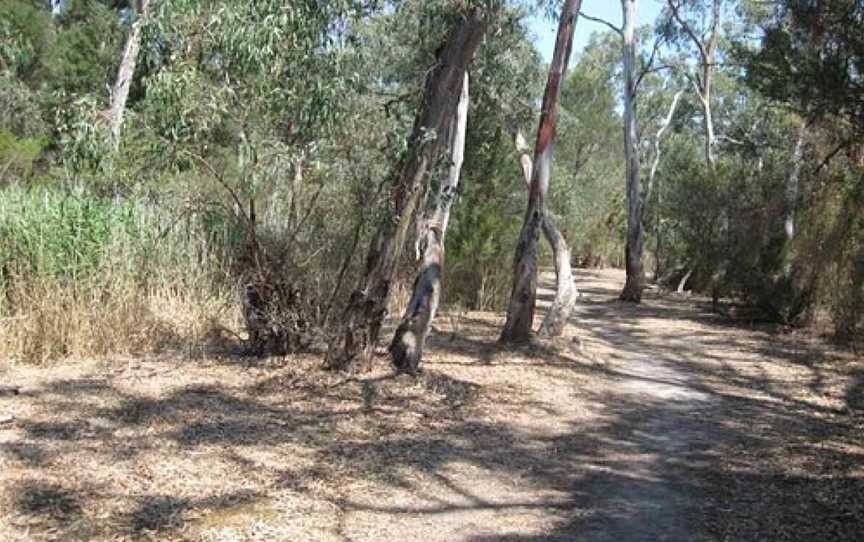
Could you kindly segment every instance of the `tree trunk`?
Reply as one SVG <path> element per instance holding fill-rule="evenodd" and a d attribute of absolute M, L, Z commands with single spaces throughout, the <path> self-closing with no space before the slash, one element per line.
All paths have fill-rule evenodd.
<path fill-rule="evenodd" d="M 800 180 L 800 176 L 806 132 L 806 125 L 803 121 L 798 128 L 795 146 L 793 152 L 791 168 L 786 184 L 785 197 L 784 230 L 787 244 L 793 241 L 795 234 L 795 219 Z"/>
<path fill-rule="evenodd" d="M 423 261 L 414 282 L 412 296 L 394 336 L 389 349 L 394 366 L 400 371 L 415 373 L 419 368 L 425 343 L 439 304 L 445 248 L 444 242 L 449 221 L 450 211 L 458 187 L 464 155 L 469 96 L 469 77 L 466 72 L 457 111 L 451 125 L 448 140 L 450 144 L 450 165 L 446 181 L 440 187 L 436 195 L 434 212 L 422 220 L 422 255 Z"/>
<path fill-rule="evenodd" d="M 654 142 L 654 157 L 649 176 L 643 200 L 645 206 L 649 202 L 656 183 L 656 174 L 661 158 L 661 148 L 660 143 L 664 133 L 672 121 L 680 99 L 683 93 L 683 89 L 674 95 L 668 113 L 656 134 Z M 655 235 L 656 242 L 655 249 L 655 267 L 653 281 L 657 282 L 662 272 L 661 263 L 662 234 L 661 229 L 660 206 L 660 192 L 658 191 L 656 210 Z"/>
<path fill-rule="evenodd" d="M 676 293 L 680 294 L 684 293 L 686 285 L 688 281 L 692 275 L 694 269 L 689 269 L 684 275 L 681 279 L 676 289 Z"/>
<path fill-rule="evenodd" d="M 700 102 L 702 106 L 704 119 L 704 145 L 706 162 L 710 170 L 714 169 L 716 160 L 713 151 L 713 147 L 715 138 L 713 124 L 713 118 L 710 100 L 711 98 L 711 70 L 709 66 L 704 71 L 704 76 L 705 85 L 700 97 Z"/>
<path fill-rule="evenodd" d="M 423 98 L 408 145 L 408 156 L 391 172 L 390 207 L 389 216 L 378 227 L 367 255 L 365 272 L 360 286 L 352 293 L 341 322 L 341 333 L 332 339 L 327 352 L 326 367 L 336 369 L 343 368 L 359 357 L 368 358 L 377 343 L 381 326 L 386 315 L 386 307 L 396 268 L 414 212 L 426 181 L 427 171 L 436 161 L 447 129 L 456 111 L 466 71 L 485 33 L 487 24 L 478 10 L 459 18 L 439 52 L 437 62 L 427 77 Z"/>
<path fill-rule="evenodd" d="M 787 178 L 785 187 L 784 224 L 784 249 L 783 253 L 784 263 L 783 273 L 786 280 L 793 276 L 794 261 L 792 250 L 792 245 L 795 235 L 795 221 L 799 190 L 801 167 L 802 167 L 804 146 L 806 135 L 806 123 L 802 121 L 798 128 L 795 146 L 793 151 L 791 169 Z"/>
<path fill-rule="evenodd" d="M 65 0 L 50 0 L 50 3 L 52 12 L 52 16 L 55 17 L 59 16 L 62 12 L 62 11 L 65 6 Z"/>
<path fill-rule="evenodd" d="M 628 218 L 625 257 L 626 281 L 620 299 L 625 301 L 640 303 L 644 284 L 644 274 L 642 261 L 644 229 L 642 224 L 643 208 L 640 180 L 640 166 L 635 101 L 636 68 L 635 59 L 635 23 L 637 0 L 622 0 L 624 25 L 623 32 L 624 43 L 623 50 L 623 63 L 625 74 L 624 109 L 624 138 L 626 169 Z"/>
<path fill-rule="evenodd" d="M 110 124 L 113 143 L 115 150 L 119 147 L 120 138 L 127 99 L 136 68 L 138 55 L 140 48 L 142 26 L 149 10 L 150 0 L 141 0 L 140 8 L 135 21 L 132 25 L 127 41 L 112 94 L 110 112 Z"/>
<path fill-rule="evenodd" d="M 544 216 L 542 231 L 552 250 L 556 276 L 556 292 L 555 297 L 539 330 L 540 336 L 553 337 L 560 336 L 569 318 L 578 296 L 578 291 L 575 286 L 571 266 L 571 253 L 565 238 L 560 232 L 552 216 L 548 214 Z M 521 132 L 517 129 L 514 134 L 514 143 L 519 156 L 524 178 L 529 189 L 531 181 L 533 164 L 528 152 L 527 144 Z"/>
<path fill-rule="evenodd" d="M 513 285 L 505 323 L 501 337 L 501 342 L 523 342 L 530 339 L 536 302 L 537 265 L 539 233 L 544 221 L 546 196 L 550 177 L 553 146 L 559 112 L 559 102 L 562 80 L 568 64 L 572 48 L 572 39 L 582 0 L 565 0 L 561 13 L 555 47 L 543 99 L 541 115 L 535 148 L 534 164 L 529 192 L 529 201 L 514 260 Z"/>

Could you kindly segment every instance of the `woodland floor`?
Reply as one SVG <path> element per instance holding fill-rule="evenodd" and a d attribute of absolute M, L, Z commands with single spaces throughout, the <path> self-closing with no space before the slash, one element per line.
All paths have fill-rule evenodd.
<path fill-rule="evenodd" d="M 388 541 L 539 541 L 860 540 L 864 531 L 864 361 L 811 337 L 776 333 L 770 328 L 730 322 L 708 313 L 702 300 L 650 293 L 638 308 L 614 300 L 624 276 L 616 271 L 580 271 L 577 279 L 584 294 L 565 338 L 510 350 L 495 343 L 503 316 L 486 313 L 441 315 L 421 377 L 393 376 L 384 357 L 370 371 L 351 376 L 321 372 L 318 356 L 262 360 L 215 357 L 168 356 L 69 363 L 46 367 L 0 365 L 0 384 L 21 386 L 21 395 L 0 395 L 0 540 Z"/>

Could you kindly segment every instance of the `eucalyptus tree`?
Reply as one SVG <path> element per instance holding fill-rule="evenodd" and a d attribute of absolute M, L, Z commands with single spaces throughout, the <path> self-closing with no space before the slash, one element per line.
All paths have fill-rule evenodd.
<path fill-rule="evenodd" d="M 136 19 L 132 24 L 126 43 L 111 97 L 110 114 L 110 125 L 114 147 L 119 146 L 121 132 L 126 105 L 136 68 L 140 50 L 142 29 L 145 19 L 148 15 L 150 6 L 150 0 L 139 0 L 136 10 Z"/>
<path fill-rule="evenodd" d="M 562 85 L 572 49 L 573 36 L 582 0 L 565 0 L 561 8 L 555 46 L 543 98 L 541 113 L 534 152 L 533 168 L 527 210 L 514 257 L 513 284 L 505 322 L 501 336 L 502 342 L 523 342 L 530 339 L 536 302 L 536 294 L 538 266 L 539 236 L 545 217 L 545 205 L 551 173 L 553 148 L 559 113 L 559 103 Z"/>
<path fill-rule="evenodd" d="M 330 368 L 339 369 L 345 367 L 358 358 L 368 358 L 377 344 L 397 266 L 412 220 L 430 171 L 438 159 L 444 144 L 444 134 L 457 108 L 465 74 L 489 27 L 493 25 L 505 6 L 502 1 L 490 0 L 483 2 L 447 2 L 446 9 L 452 14 L 450 31 L 437 52 L 435 63 L 428 72 L 422 98 L 404 156 L 395 164 L 388 181 L 390 196 L 388 216 L 378 225 L 367 253 L 365 271 L 359 285 L 352 293 L 342 317 L 339 332 L 330 340 L 325 365 Z"/>
<path fill-rule="evenodd" d="M 566 239 L 559 228 L 551 213 L 548 210 L 543 218 L 542 231 L 551 248 L 556 277 L 556 293 L 538 332 L 540 336 L 554 337 L 562 334 L 579 294 L 574 282 L 571 260 L 572 253 Z M 514 146 L 527 187 L 530 191 L 533 174 L 533 162 L 529 154 L 530 150 L 524 136 L 520 130 L 516 129 L 513 134 Z"/>
<path fill-rule="evenodd" d="M 622 14 L 622 26 L 619 28 L 606 21 L 589 17 L 590 19 L 603 23 L 619 35 L 621 41 L 623 78 L 623 122 L 627 217 L 627 228 L 625 248 L 625 261 L 626 281 L 620 296 L 620 300 L 640 303 L 645 281 L 643 265 L 644 239 L 644 210 L 648 194 L 644 193 L 641 182 L 640 141 L 636 109 L 637 89 L 640 81 L 651 67 L 659 42 L 655 46 L 647 67 L 639 74 L 640 67 L 637 63 L 637 40 L 636 23 L 638 0 L 621 0 Z"/>
<path fill-rule="evenodd" d="M 712 88 L 722 30 L 724 6 L 729 0 L 667 0 L 669 18 L 661 29 L 673 43 L 682 44 L 688 41 L 698 60 L 696 69 L 684 71 L 697 95 L 703 113 L 704 147 L 705 160 L 709 168 L 713 169 L 716 161 L 713 148 L 716 140 L 714 117 L 712 106 Z"/>
<path fill-rule="evenodd" d="M 619 299 L 626 301 L 640 302 L 644 285 L 643 255 L 644 229 L 642 221 L 644 202 L 642 198 L 640 162 L 638 139 L 637 117 L 635 108 L 637 77 L 636 52 L 636 22 L 637 0 L 622 0 L 623 23 L 621 32 L 623 48 L 624 90 L 623 94 L 624 108 L 624 140 L 626 169 L 627 223 L 627 239 L 625 253 L 626 282 Z"/>
<path fill-rule="evenodd" d="M 400 370 L 413 373 L 418 369 L 426 339 L 437 311 L 440 299 L 442 270 L 444 265 L 445 238 L 450 220 L 450 210 L 457 193 L 464 157 L 469 95 L 469 77 L 466 72 L 456 112 L 447 129 L 446 139 L 449 149 L 449 164 L 445 181 L 439 183 L 434 198 L 434 206 L 431 212 L 417 219 L 420 231 L 417 241 L 420 250 L 422 262 L 415 278 L 411 297 L 390 346 L 390 351 L 394 365 Z"/>

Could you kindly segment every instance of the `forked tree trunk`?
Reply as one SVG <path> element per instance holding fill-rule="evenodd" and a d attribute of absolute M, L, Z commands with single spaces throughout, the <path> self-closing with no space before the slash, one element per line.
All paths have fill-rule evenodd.
<path fill-rule="evenodd" d="M 546 213 L 543 221 L 542 228 L 544 236 L 549 243 L 552 250 L 556 276 L 556 292 L 555 297 L 539 330 L 539 335 L 549 337 L 560 336 L 569 318 L 578 296 L 578 291 L 574 284 L 570 259 L 571 253 L 565 238 L 560 232 L 552 216 Z M 529 189 L 531 183 L 533 164 L 528 152 L 528 146 L 521 132 L 517 129 L 514 134 L 514 145 L 519 156 L 524 178 Z"/>
<path fill-rule="evenodd" d="M 711 6 L 710 27 L 707 36 L 698 36 L 682 17 L 680 13 L 681 2 L 677 0 L 666 0 L 673 17 L 698 50 L 701 72 L 701 78 L 690 78 L 697 93 L 703 111 L 704 149 L 706 161 L 709 170 L 713 171 L 715 164 L 715 157 L 713 153 L 715 138 L 711 100 L 713 72 L 722 23 L 721 0 L 711 0 Z"/>
<path fill-rule="evenodd" d="M 644 231 L 642 220 L 644 203 L 642 199 L 640 180 L 640 165 L 635 104 L 636 67 L 635 62 L 635 32 L 636 0 L 622 0 L 624 25 L 623 30 L 623 63 L 625 75 L 624 104 L 624 140 L 626 167 L 626 191 L 628 211 L 627 218 L 627 232 L 625 254 L 626 282 L 620 300 L 640 303 L 644 286 L 644 273 L 642 260 Z"/>
<path fill-rule="evenodd" d="M 110 114 L 110 125 L 113 144 L 116 150 L 119 146 L 120 138 L 126 105 L 131 85 L 135 72 L 140 48 L 142 27 L 149 10 L 150 0 L 140 0 L 140 8 L 135 21 L 132 25 L 123 54 L 116 81 L 112 92 Z"/>
<path fill-rule="evenodd" d="M 391 174 L 390 205 L 389 216 L 378 226 L 367 255 L 365 272 L 360 286 L 352 293 L 341 321 L 341 333 L 331 340 L 325 364 L 328 368 L 341 369 L 359 357 L 368 358 L 377 344 L 381 326 L 386 315 L 386 307 L 396 268 L 414 212 L 426 181 L 428 169 L 434 164 L 445 141 L 443 137 L 456 111 L 466 71 L 486 31 L 486 17 L 476 10 L 463 16 L 449 34 L 447 40 L 440 50 L 436 64 L 427 77 L 423 98 L 408 145 L 409 152 Z"/>
<path fill-rule="evenodd" d="M 535 150 L 527 210 L 517 246 L 514 262 L 513 285 L 505 323 L 501 337 L 501 342 L 524 342 L 530 339 L 536 303 L 537 269 L 539 234 L 545 217 L 545 198 L 548 191 L 554 140 L 559 112 L 559 102 L 562 80 L 565 74 L 572 48 L 572 39 L 582 0 L 565 0 L 560 17 L 555 47 L 544 94 Z"/>
<path fill-rule="evenodd" d="M 441 288 L 441 278 L 444 261 L 445 246 L 444 242 L 449 221 L 451 207 L 457 191 L 464 155 L 469 98 L 469 77 L 466 72 L 457 111 L 450 128 L 448 136 L 450 147 L 450 164 L 446 181 L 441 184 L 435 197 L 435 207 L 431 214 L 417 222 L 422 222 L 421 229 L 422 264 L 415 279 L 411 298 L 389 348 L 393 363 L 398 370 L 414 374 L 419 368 L 425 343 L 438 307 Z"/>

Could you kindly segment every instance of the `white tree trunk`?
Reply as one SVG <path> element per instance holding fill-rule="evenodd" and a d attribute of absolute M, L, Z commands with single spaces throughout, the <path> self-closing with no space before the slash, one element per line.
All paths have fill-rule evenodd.
<path fill-rule="evenodd" d="M 680 99 L 684 91 L 680 89 L 674 96 L 668 112 L 656 134 L 654 140 L 654 155 L 652 165 L 650 170 L 644 198 L 646 202 L 649 200 L 655 185 L 656 172 L 657 172 L 661 158 L 661 144 L 662 136 L 668 128 L 672 121 Z"/>
<path fill-rule="evenodd" d="M 662 136 L 668 128 L 672 121 L 679 102 L 684 90 L 679 90 L 674 96 L 668 112 L 655 136 L 654 143 L 654 155 L 645 192 L 644 201 L 644 205 L 647 205 L 650 200 L 653 191 L 656 185 L 656 175 L 661 158 L 661 144 Z M 656 241 L 655 250 L 655 268 L 653 280 L 658 282 L 661 271 L 661 257 L 662 239 L 660 209 L 660 192 L 658 192 L 656 211 L 656 218 L 655 237 Z"/>
<path fill-rule="evenodd" d="M 635 57 L 635 24 L 637 0 L 622 0 L 623 21 L 623 62 L 625 79 L 624 100 L 624 145 L 626 165 L 626 190 L 628 213 L 625 258 L 626 280 L 620 299 L 625 301 L 640 302 L 644 285 L 644 274 L 642 262 L 644 232 L 642 223 L 643 205 L 640 181 L 640 162 L 638 146 L 638 136 L 635 103 L 636 66 Z"/>
<path fill-rule="evenodd" d="M 441 278 L 444 262 L 445 238 L 450 216 L 450 210 L 458 188 L 464 156 L 469 98 L 469 76 L 466 72 L 456 112 L 449 130 L 450 165 L 446 181 L 441 184 L 435 197 L 435 207 L 431 215 L 423 218 L 421 249 L 423 261 L 415 279 L 411 298 L 389 348 L 393 363 L 399 370 L 411 373 L 416 372 L 422 359 L 424 345 L 437 311 L 441 288 Z"/>
<path fill-rule="evenodd" d="M 136 15 L 136 19 L 132 25 L 123 54 L 116 81 L 112 92 L 110 112 L 110 123 L 112 138 L 115 149 L 119 146 L 120 138 L 126 105 L 131 85 L 136 68 L 141 41 L 141 31 L 149 10 L 150 0 L 140 0 L 140 10 Z"/>
<path fill-rule="evenodd" d="M 794 238 L 795 234 L 795 219 L 798 196 L 804 146 L 806 134 L 806 123 L 802 122 L 798 128 L 795 146 L 793 152 L 791 169 L 786 183 L 785 192 L 785 206 L 784 229 L 787 243 L 791 242 Z"/>
<path fill-rule="evenodd" d="M 539 330 L 541 336 L 551 337 L 560 336 L 569 318 L 578 296 L 578 291 L 574 284 L 574 280 L 570 261 L 571 253 L 565 238 L 560 232 L 551 214 L 546 214 L 543 221 L 542 230 L 552 250 L 556 276 L 556 292 L 555 297 Z M 517 129 L 514 135 L 514 144 L 520 160 L 524 178 L 529 189 L 531 181 L 533 164 L 528 151 L 528 146 L 522 133 Z"/>
<path fill-rule="evenodd" d="M 65 6 L 65 0 L 50 0 L 50 3 L 53 17 L 59 16 L 62 12 L 62 11 Z"/>

